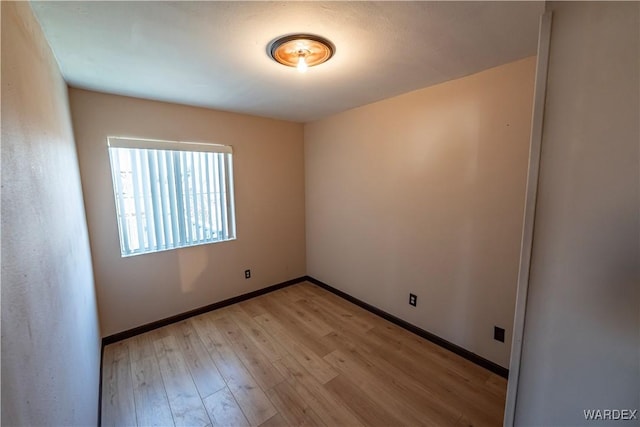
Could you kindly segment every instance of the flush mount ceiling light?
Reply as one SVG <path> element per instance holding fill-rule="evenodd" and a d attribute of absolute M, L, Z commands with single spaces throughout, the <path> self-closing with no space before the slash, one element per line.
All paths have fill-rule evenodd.
<path fill-rule="evenodd" d="M 335 49 L 334 45 L 328 40 L 322 37 L 308 34 L 295 34 L 277 38 L 268 45 L 267 49 L 270 57 L 279 63 L 291 67 L 296 67 L 300 73 L 304 73 L 308 67 L 312 67 L 324 63 L 333 56 Z"/>

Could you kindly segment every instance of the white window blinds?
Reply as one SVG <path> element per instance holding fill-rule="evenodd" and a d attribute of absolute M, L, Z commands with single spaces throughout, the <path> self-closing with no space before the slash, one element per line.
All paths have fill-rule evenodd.
<path fill-rule="evenodd" d="M 235 239 L 235 215 L 234 211 L 232 151 L 231 147 L 222 145 L 109 137 L 108 142 L 122 257 L 127 256 L 227 240 Z"/>

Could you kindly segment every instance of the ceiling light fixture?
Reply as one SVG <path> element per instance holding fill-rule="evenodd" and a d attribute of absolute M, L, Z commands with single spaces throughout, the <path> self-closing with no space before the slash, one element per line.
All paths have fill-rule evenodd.
<path fill-rule="evenodd" d="M 274 40 L 268 45 L 267 50 L 270 57 L 277 62 L 286 66 L 297 68 L 299 72 L 304 73 L 308 68 L 321 64 L 325 62 L 332 57 L 335 51 L 335 46 L 328 40 L 322 37 L 308 34 L 292 34 L 294 35 L 283 36 Z"/>

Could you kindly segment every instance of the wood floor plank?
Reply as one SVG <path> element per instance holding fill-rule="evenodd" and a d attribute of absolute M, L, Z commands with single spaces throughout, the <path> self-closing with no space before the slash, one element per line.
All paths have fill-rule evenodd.
<path fill-rule="evenodd" d="M 277 384 L 283 381 L 283 377 L 273 366 L 269 360 L 249 338 L 243 333 L 235 322 L 226 317 L 214 320 L 214 325 L 222 332 L 233 350 L 256 381 L 265 391 Z"/>
<path fill-rule="evenodd" d="M 286 304 L 292 304 L 299 300 L 299 299 L 304 297 L 297 291 L 297 287 L 293 286 L 294 287 L 286 287 L 278 290 L 269 294 L 263 295 L 263 297 L 273 297 L 281 301 L 286 302 Z"/>
<path fill-rule="evenodd" d="M 214 325 L 215 319 L 211 320 L 205 316 L 198 316 L 190 320 L 204 343 L 214 361 L 218 367 L 230 390 L 251 426 L 258 426 L 276 414 L 276 410 L 250 373 L 228 343 L 222 332 Z"/>
<path fill-rule="evenodd" d="M 359 316 L 375 325 L 379 324 L 380 322 L 387 323 L 388 321 L 366 309 L 343 298 L 338 295 L 331 292 L 327 292 L 322 294 L 322 298 L 330 300 L 334 304 L 350 312 L 354 315 Z M 321 287 L 319 291 L 324 291 Z"/>
<path fill-rule="evenodd" d="M 270 361 L 275 361 L 288 354 L 288 352 L 274 339 L 239 305 L 230 306 L 231 312 L 230 317 L 240 328 L 255 344 L 263 354 L 265 354 Z"/>
<path fill-rule="evenodd" d="M 439 423 L 450 423 L 455 419 L 460 417 L 460 413 L 464 410 L 468 418 L 477 426 L 487 426 L 501 424 L 503 413 L 503 402 L 485 393 L 472 380 L 464 378 L 460 379 L 450 371 L 441 367 L 430 365 L 428 359 L 415 357 L 411 359 L 406 357 L 406 348 L 402 351 L 398 351 L 394 353 L 403 357 L 395 359 L 393 353 L 389 353 L 387 348 L 379 348 L 375 351 L 370 351 L 363 347 L 356 349 L 352 347 L 349 351 L 350 355 L 365 363 L 371 363 L 375 374 L 414 407 L 422 408 L 425 412 L 425 417 L 435 420 Z"/>
<path fill-rule="evenodd" d="M 325 384 L 325 388 L 343 401 L 346 405 L 360 420 L 365 426 L 384 427 L 402 425 L 401 421 L 397 419 L 380 407 L 376 402 L 372 400 L 355 385 L 348 380 L 346 376 L 342 375 L 338 376 Z"/>
<path fill-rule="evenodd" d="M 131 361 L 131 368 L 133 379 L 133 388 L 136 405 L 136 413 L 138 425 L 145 426 L 156 426 L 161 427 L 174 425 L 173 418 L 165 390 L 158 363 L 155 354 L 149 356 L 141 359 Z"/>
<path fill-rule="evenodd" d="M 442 400 L 449 402 L 454 405 L 465 408 L 466 415 L 478 424 L 485 423 L 499 423 L 503 418 L 504 398 L 497 398 L 489 392 L 490 388 L 484 384 L 490 373 L 486 371 L 479 377 L 475 369 L 468 371 L 468 375 L 464 375 L 464 364 L 455 366 L 456 359 L 452 357 L 443 364 L 438 355 L 416 350 L 408 346 L 394 349 L 390 336 L 388 339 L 389 345 L 378 348 L 375 354 L 393 367 L 388 370 L 402 371 L 408 377 L 420 383 L 424 389 L 428 389 Z"/>
<path fill-rule="evenodd" d="M 364 366 L 355 361 L 340 350 L 336 350 L 325 357 L 326 360 L 343 375 L 348 375 L 351 380 L 371 399 L 375 401 L 379 406 L 406 425 L 437 426 L 446 424 L 439 424 L 428 419 L 424 419 L 417 408 L 413 408 L 404 401 L 402 397 L 396 395 L 389 389 L 378 382 L 368 366 Z M 455 422 L 457 418 L 453 420 Z"/>
<path fill-rule="evenodd" d="M 322 338 L 322 340 L 326 342 L 335 349 L 350 349 L 355 347 L 361 349 L 363 349 L 369 352 L 376 352 L 380 349 L 386 349 L 387 343 L 375 336 L 367 334 L 354 333 L 346 329 L 344 329 L 338 332 L 334 332 Z"/>
<path fill-rule="evenodd" d="M 299 363 L 292 356 L 288 356 L 273 363 L 287 379 L 288 382 L 299 395 L 327 426 L 364 426 L 354 413 L 339 399 L 334 396 L 321 384 Z"/>
<path fill-rule="evenodd" d="M 301 322 L 291 313 L 287 310 L 281 300 L 275 299 L 266 294 L 262 300 L 262 304 L 270 311 L 264 315 L 253 317 L 257 321 L 265 316 L 269 316 L 279 322 L 283 330 L 296 341 L 303 344 L 317 355 L 321 357 L 334 349 L 326 347 L 318 338 L 321 336 L 315 334 L 307 325 Z"/>
<path fill-rule="evenodd" d="M 318 307 L 328 312 L 339 320 L 352 325 L 364 333 L 375 326 L 375 315 L 371 314 L 339 297 L 321 289 L 314 285 L 309 285 L 314 291 L 318 292 L 316 297 L 309 300 Z"/>
<path fill-rule="evenodd" d="M 469 394 L 470 390 L 475 400 L 480 399 L 482 405 L 489 405 L 496 402 L 501 407 L 500 400 L 490 397 L 482 403 L 484 393 L 480 393 L 479 387 L 485 387 L 486 383 L 483 376 L 478 379 L 473 375 L 467 376 L 462 376 L 447 367 L 437 363 L 432 354 L 418 352 L 406 347 L 396 348 L 390 345 L 371 346 L 375 341 L 364 340 L 359 342 L 357 337 L 352 336 L 342 337 L 333 334 L 325 338 L 333 341 L 335 346 L 353 348 L 352 342 L 358 342 L 358 349 L 366 354 L 369 358 L 373 357 L 380 361 L 385 367 L 386 371 L 395 375 L 400 378 L 408 377 L 413 381 L 417 381 L 443 396 L 448 398 L 459 397 Z M 506 389 L 506 380 L 503 385 Z M 487 386 L 485 391 L 490 391 Z"/>
<path fill-rule="evenodd" d="M 328 292 L 324 289 L 320 288 L 319 286 L 312 283 L 308 281 L 306 281 L 297 285 L 307 296 L 312 297 L 324 297 Z"/>
<path fill-rule="evenodd" d="M 315 297 L 322 293 L 327 293 L 324 289 L 319 288 L 318 286 L 307 281 L 305 281 L 291 287 L 301 294 L 307 299 Z M 314 292 L 317 290 L 319 292 Z"/>
<path fill-rule="evenodd" d="M 319 417 L 299 395 L 291 385 L 287 382 L 283 382 L 274 387 L 267 392 L 269 398 L 285 421 L 292 426 L 312 426 L 316 427 L 325 426 Z"/>
<path fill-rule="evenodd" d="M 457 397 L 445 388 L 441 388 L 439 384 L 430 380 L 422 382 L 418 381 L 411 375 L 406 373 L 387 361 L 385 357 L 377 351 L 370 351 L 362 347 L 350 345 L 348 339 L 337 337 L 335 338 L 344 340 L 345 344 L 341 354 L 349 357 L 351 361 L 364 368 L 368 373 L 387 386 L 395 396 L 399 396 L 413 408 L 418 408 L 420 416 L 437 424 L 450 424 L 460 417 L 461 410 L 450 402 Z M 437 371 L 434 376 L 438 375 Z"/>
<path fill-rule="evenodd" d="M 268 313 L 268 311 L 260 303 L 262 296 L 255 298 L 238 303 L 239 308 L 240 307 L 252 317 L 253 317 Z"/>
<path fill-rule="evenodd" d="M 219 365 L 217 360 L 213 357 L 217 352 L 218 349 L 228 345 L 220 332 L 213 327 L 213 319 L 206 314 L 193 317 L 187 320 L 190 325 L 197 333 L 206 350 L 209 352 L 220 372 L 224 376 L 223 367 Z"/>
<path fill-rule="evenodd" d="M 175 337 L 168 336 L 154 342 L 160 370 L 165 387 L 175 426 L 205 426 L 211 423 L 188 368 Z"/>
<path fill-rule="evenodd" d="M 394 345 L 407 351 L 411 351 L 415 354 L 424 354 L 428 357 L 435 363 L 442 367 L 454 372 L 467 379 L 473 379 L 482 383 L 489 377 L 491 373 L 482 367 L 435 344 L 405 330 L 396 325 L 387 322 L 377 326 L 368 332 L 369 334 L 376 335 L 390 344 Z"/>
<path fill-rule="evenodd" d="M 261 326 L 284 346 L 289 352 L 292 357 L 296 360 L 312 375 L 322 384 L 327 382 L 334 378 L 338 373 L 320 357 L 303 343 L 298 342 L 297 337 L 289 334 L 288 330 L 283 327 L 282 324 L 269 314 L 258 316 L 255 319 Z"/>
<path fill-rule="evenodd" d="M 334 328 L 328 324 L 320 317 L 315 315 L 300 304 L 306 301 L 303 297 L 293 304 L 287 306 L 283 304 L 282 309 L 288 313 L 295 321 L 299 323 L 298 327 L 303 327 L 312 334 L 318 337 L 324 336 L 334 331 Z"/>
<path fill-rule="evenodd" d="M 506 397 L 507 380 L 497 375 L 492 373 L 488 379 L 484 383 L 486 390 L 491 393 L 498 398 L 499 401 L 504 401 Z"/>
<path fill-rule="evenodd" d="M 103 361 L 103 381 L 102 410 L 103 426 L 110 426 L 137 425 L 132 380 L 131 376 L 129 352 L 127 344 L 122 342 L 109 345 L 104 348 Z"/>
<path fill-rule="evenodd" d="M 240 373 L 241 369 L 238 369 L 227 378 L 228 386 L 249 422 L 253 426 L 259 425 L 275 414 L 277 412 L 267 397 L 258 385 L 253 379 L 249 380 L 250 376 L 247 371 Z M 230 357 L 227 355 L 222 357 Z"/>
<path fill-rule="evenodd" d="M 305 299 L 298 301 L 298 308 L 307 312 L 309 316 L 319 319 L 330 327 L 333 332 L 348 330 L 357 334 L 362 334 L 373 328 L 367 323 L 358 321 L 357 319 L 347 313 L 342 316 L 338 315 L 338 313 L 333 312 L 323 304 L 323 302 L 317 299 Z"/>
<path fill-rule="evenodd" d="M 279 413 L 278 413 L 260 425 L 260 427 L 289 427 L 289 425 Z"/>
<path fill-rule="evenodd" d="M 198 390 L 199 394 L 203 399 L 212 394 L 224 388 L 226 384 L 213 361 L 201 341 L 195 330 L 188 322 L 180 322 L 173 325 L 169 328 L 179 345 L 189 370 Z"/>
<path fill-rule="evenodd" d="M 250 425 L 229 389 L 225 387 L 213 394 L 203 400 L 206 409 L 212 422 L 212 426 L 220 426 L 249 427 Z"/>
<path fill-rule="evenodd" d="M 154 339 L 157 335 L 150 333 L 146 333 L 144 334 L 138 335 L 123 341 L 129 348 L 130 359 L 132 362 L 141 360 L 148 357 L 155 356 L 155 349 L 153 343 Z"/>

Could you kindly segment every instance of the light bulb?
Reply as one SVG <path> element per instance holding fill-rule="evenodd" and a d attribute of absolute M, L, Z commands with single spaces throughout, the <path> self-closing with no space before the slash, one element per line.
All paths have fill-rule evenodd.
<path fill-rule="evenodd" d="M 308 67 L 307 62 L 306 64 L 305 55 L 300 53 L 297 64 L 297 68 L 300 73 L 304 73 L 307 71 Z"/>

